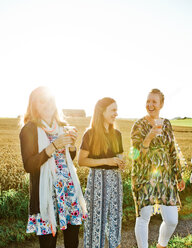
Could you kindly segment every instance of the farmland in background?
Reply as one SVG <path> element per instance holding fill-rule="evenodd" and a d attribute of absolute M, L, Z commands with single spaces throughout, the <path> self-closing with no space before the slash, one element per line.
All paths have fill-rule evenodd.
<path fill-rule="evenodd" d="M 24 171 L 20 153 L 19 134 L 21 127 L 19 119 L 11 118 L 0 118 L 0 247 L 8 241 L 5 240 L 20 241 L 30 237 L 25 235 L 25 225 L 27 217 L 28 185 L 28 175 Z M 187 187 L 185 191 L 181 196 L 182 197 L 183 207 L 180 213 L 180 218 L 192 218 L 192 197 L 191 192 L 192 188 L 188 181 L 191 170 L 192 144 L 192 120 L 175 120 L 172 121 L 175 137 L 188 164 L 188 169 L 186 169 L 185 179 L 187 183 Z M 124 224 L 129 220 L 135 220 L 135 215 L 134 206 L 131 193 L 130 177 L 131 161 L 129 158 L 130 142 L 130 134 L 132 126 L 134 122 L 133 120 L 123 119 L 117 119 L 116 123 L 116 127 L 121 131 L 123 140 L 124 152 L 127 162 L 127 170 L 122 174 L 124 185 L 124 206 L 123 204 L 124 211 L 123 218 Z M 89 127 L 90 119 L 89 117 L 85 118 L 73 118 L 67 118 L 67 122 L 78 129 L 77 150 L 79 149 L 81 143 L 81 139 L 87 127 Z M 84 191 L 85 188 L 89 169 L 77 166 L 77 158 L 75 158 L 74 162 L 77 167 L 77 171 Z M 176 126 L 177 122 L 180 125 Z M 10 234 L 10 228 L 12 231 Z"/>
<path fill-rule="evenodd" d="M 188 127 L 192 127 L 192 119 L 180 119 L 176 120 L 171 120 L 172 125 L 177 126 L 179 126 L 186 127 L 184 126 Z"/>
<path fill-rule="evenodd" d="M 19 134 L 21 127 L 19 119 L 12 119 L 0 118 L 0 186 L 2 190 L 6 190 L 10 188 L 15 188 L 20 187 L 20 184 L 22 184 L 23 178 L 26 177 L 26 173 L 24 172 L 20 153 Z M 178 143 L 185 158 L 190 168 L 191 164 L 192 150 L 192 127 L 173 126 L 173 128 L 177 143 Z M 116 124 L 117 128 L 121 131 L 123 140 L 124 152 L 128 165 L 123 177 L 127 177 L 130 171 L 131 167 L 131 162 L 129 158 L 130 142 L 130 134 L 132 126 L 134 122 L 133 120 L 123 119 L 117 119 Z M 86 118 L 68 118 L 67 121 L 69 124 L 74 126 L 78 129 L 77 150 L 79 149 L 82 136 L 88 126 L 89 128 L 90 118 L 88 117 Z M 74 161 L 78 168 L 78 173 L 84 188 L 85 185 L 88 171 L 88 168 L 79 168 L 77 164 L 77 156 Z M 192 123 L 192 120 L 178 120 L 182 123 Z"/>

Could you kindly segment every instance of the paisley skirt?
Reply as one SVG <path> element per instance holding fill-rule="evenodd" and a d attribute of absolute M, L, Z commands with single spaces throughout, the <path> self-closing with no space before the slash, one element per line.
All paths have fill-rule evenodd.
<path fill-rule="evenodd" d="M 85 229 L 84 232 L 84 248 L 103 248 L 105 245 L 105 233 L 109 242 L 109 248 L 116 248 L 120 244 L 121 240 L 121 234 L 122 212 L 122 199 L 123 195 L 121 175 L 119 170 L 91 169 L 90 169 L 87 186 L 85 194 L 85 198 L 87 206 L 88 216 L 86 220 L 84 225 Z"/>

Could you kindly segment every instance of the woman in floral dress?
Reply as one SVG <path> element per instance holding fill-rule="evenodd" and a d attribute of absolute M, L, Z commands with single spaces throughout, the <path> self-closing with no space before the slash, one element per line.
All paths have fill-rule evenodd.
<path fill-rule="evenodd" d="M 124 161 L 121 157 L 123 150 L 121 134 L 114 126 L 115 119 L 117 115 L 117 105 L 114 99 L 106 97 L 97 102 L 92 119 L 91 128 L 86 131 L 83 137 L 79 155 L 79 165 L 89 167 L 90 169 L 85 196 L 87 206 L 88 216 L 85 222 L 84 235 L 84 248 L 104 248 L 105 244 L 105 234 L 107 234 L 109 244 L 109 248 L 115 248 L 120 247 L 121 237 L 122 204 L 122 183 L 119 168 L 122 169 L 125 165 Z"/>
<path fill-rule="evenodd" d="M 133 162 L 132 173 L 132 183 L 133 195 L 135 203 L 136 213 L 136 222 L 135 231 L 137 242 L 139 248 L 148 248 L 148 226 L 151 215 L 160 212 L 162 216 L 163 221 L 160 227 L 158 244 L 157 247 L 166 247 L 170 238 L 174 231 L 178 222 L 178 208 L 180 205 L 178 190 L 182 190 L 186 187 L 181 175 L 182 171 L 181 165 L 176 151 L 172 127 L 169 120 L 158 117 L 161 109 L 162 109 L 164 102 L 164 95 L 159 89 L 153 89 L 148 96 L 146 104 L 146 108 L 148 115 L 141 119 L 135 122 L 131 133 Z"/>
<path fill-rule="evenodd" d="M 54 98 L 49 90 L 45 87 L 40 87 L 31 92 L 27 110 L 24 121 L 25 125 L 22 129 L 20 134 L 21 152 L 25 170 L 30 174 L 30 196 L 29 215 L 27 227 L 27 233 L 35 233 L 38 235 L 41 248 L 56 248 L 57 228 L 63 230 L 65 248 L 78 248 L 78 238 L 79 228 L 86 214 L 86 209 L 83 203 L 82 194 L 77 176 L 74 172 L 72 161 L 76 154 L 75 142 L 77 137 L 76 130 L 70 131 L 66 124 L 61 122 L 59 119 Z"/>

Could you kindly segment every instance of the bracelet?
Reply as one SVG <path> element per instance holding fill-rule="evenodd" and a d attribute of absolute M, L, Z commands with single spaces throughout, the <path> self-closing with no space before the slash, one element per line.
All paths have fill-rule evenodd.
<path fill-rule="evenodd" d="M 56 146 L 54 142 L 52 142 L 52 144 L 57 151 L 58 149 Z"/>
<path fill-rule="evenodd" d="M 149 147 L 150 146 L 146 147 L 142 144 L 144 143 L 141 143 L 141 147 L 144 149 L 148 149 Z"/>

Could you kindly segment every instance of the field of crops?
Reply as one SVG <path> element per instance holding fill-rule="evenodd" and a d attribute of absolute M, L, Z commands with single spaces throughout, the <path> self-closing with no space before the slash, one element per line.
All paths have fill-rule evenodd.
<path fill-rule="evenodd" d="M 21 128 L 20 124 L 19 119 L 7 119 L 1 118 L 0 121 L 0 177 L 0 184 L 3 189 L 14 188 L 20 183 L 25 175 L 20 154 L 19 133 Z M 192 127 L 173 126 L 173 128 L 177 142 L 178 143 L 189 166 L 191 166 L 192 148 Z M 127 170 L 130 170 L 131 163 L 128 157 L 130 146 L 130 134 L 132 126 L 134 122 L 130 120 L 126 119 L 117 119 L 116 127 L 122 132 L 124 150 L 128 165 Z M 67 120 L 69 124 L 75 126 L 78 130 L 77 149 L 79 148 L 83 134 L 88 126 L 89 128 L 90 118 L 68 118 Z M 79 177 L 83 176 L 82 179 L 86 176 L 87 169 L 78 168 Z M 77 161 L 75 159 L 75 164 Z"/>
<path fill-rule="evenodd" d="M 3 247 L 11 242 L 19 242 L 30 238 L 32 236 L 25 234 L 25 225 L 27 220 L 28 190 L 28 175 L 24 171 L 20 152 L 19 135 L 21 127 L 19 119 L 6 119 L 0 118 L 0 247 Z M 131 192 L 130 176 L 131 162 L 129 157 L 130 143 L 130 134 L 132 126 L 134 122 L 133 120 L 123 119 L 117 119 L 116 126 L 122 133 L 124 151 L 127 162 L 127 167 L 125 171 L 122 175 L 123 179 L 123 188 L 124 192 L 123 207 L 123 227 L 125 227 L 130 221 L 135 222 L 135 214 L 134 205 Z M 191 192 L 192 186 L 189 182 L 189 176 L 191 169 L 192 145 L 192 127 L 186 126 L 175 126 L 174 124 L 173 128 L 177 142 L 179 145 L 188 164 L 185 177 L 188 185 L 184 193 L 182 193 L 182 199 L 183 207 L 180 213 L 180 218 L 191 220 L 192 216 L 192 207 L 191 209 L 192 199 Z M 89 128 L 90 118 L 70 118 L 66 121 L 78 129 L 77 149 L 79 149 L 82 136 L 88 126 Z M 79 176 L 83 190 L 85 190 L 88 172 L 89 168 L 83 168 L 78 166 L 76 157 L 75 162 L 77 168 L 77 172 Z"/>

